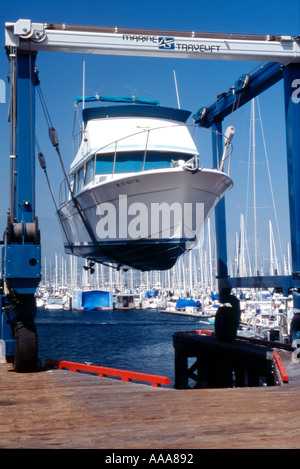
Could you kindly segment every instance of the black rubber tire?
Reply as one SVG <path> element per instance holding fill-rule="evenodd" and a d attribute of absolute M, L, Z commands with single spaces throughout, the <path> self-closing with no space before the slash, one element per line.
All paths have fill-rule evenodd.
<path fill-rule="evenodd" d="M 36 371 L 38 363 L 37 342 L 37 335 L 36 328 L 34 322 L 32 318 L 24 318 L 16 320 L 14 327 L 15 350 L 14 367 L 14 371 L 19 372 L 31 372 Z"/>

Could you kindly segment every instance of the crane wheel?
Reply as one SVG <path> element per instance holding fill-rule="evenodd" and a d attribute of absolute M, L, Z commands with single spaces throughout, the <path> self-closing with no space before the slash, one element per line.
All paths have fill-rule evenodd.
<path fill-rule="evenodd" d="M 14 327 L 15 350 L 14 367 L 14 371 L 19 372 L 31 372 L 36 371 L 38 363 L 37 342 L 37 338 L 36 327 L 32 318 L 20 318 L 16 320 Z"/>

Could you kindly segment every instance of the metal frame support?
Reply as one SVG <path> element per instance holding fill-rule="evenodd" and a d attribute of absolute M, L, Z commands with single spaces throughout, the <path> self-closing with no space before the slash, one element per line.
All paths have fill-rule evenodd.
<path fill-rule="evenodd" d="M 230 89 L 218 95 L 216 101 L 209 106 L 200 108 L 194 115 L 194 122 L 199 125 L 207 128 L 213 125 L 214 122 L 222 120 L 233 112 L 232 111 L 242 106 L 250 101 L 255 97 L 272 86 L 283 78 L 283 66 L 277 63 L 270 62 L 261 64 L 254 72 L 241 76 Z"/>
<path fill-rule="evenodd" d="M 292 278 L 299 283 L 300 277 L 300 64 L 292 64 L 284 68 L 284 88 L 285 106 L 286 128 L 287 161 L 288 177 L 289 205 L 292 268 Z M 299 339 L 300 334 L 299 295 L 298 291 L 293 291 L 293 299 L 295 310 L 295 315 L 291 324 L 291 339 Z"/>
<path fill-rule="evenodd" d="M 225 342 L 232 342 L 236 335 L 240 317 L 240 311 L 239 300 L 231 294 L 231 288 L 227 288 L 221 283 L 221 279 L 228 278 L 227 259 L 226 219 L 225 198 L 223 197 L 219 202 L 215 208 L 215 225 L 217 244 L 216 242 L 217 252 L 217 271 L 218 283 L 219 299 L 221 303 L 231 306 L 219 307 L 215 317 L 215 331 L 218 339 Z M 223 145 L 222 124 L 222 120 L 215 120 L 212 125 L 212 129 L 216 132 L 212 132 L 213 166 L 219 169 L 220 157 L 223 153 Z"/>
<path fill-rule="evenodd" d="M 217 267 L 217 271 L 218 277 L 226 278 L 228 276 L 227 265 L 227 251 L 226 228 L 226 221 L 225 198 L 223 197 L 219 202 L 215 208 L 215 219 L 217 243 L 217 258 L 218 262 Z M 223 153 L 222 121 L 221 120 L 213 122 L 212 128 L 215 132 L 212 133 L 213 167 L 217 168 L 219 167 L 220 157 Z"/>
<path fill-rule="evenodd" d="M 11 178 L 10 211 L 2 249 L 2 273 L 3 285 L 1 299 L 1 311 L 0 336 L 6 345 L 6 353 L 13 354 L 14 367 L 16 371 L 28 371 L 36 368 L 38 360 L 37 353 L 37 339 L 34 318 L 36 314 L 36 304 L 34 295 L 39 284 L 41 276 L 41 256 L 40 239 L 37 221 L 35 214 L 35 87 L 36 83 L 35 64 L 36 52 L 22 52 L 10 50 L 10 59 L 13 63 L 14 74 L 10 77 L 12 94 L 11 98 L 10 121 L 12 138 L 11 157 Z"/>
<path fill-rule="evenodd" d="M 2 277 L 7 286 L 17 294 L 34 294 L 40 280 L 40 244 L 39 233 L 35 211 L 35 87 L 36 83 L 35 66 L 35 59 L 36 53 L 14 53 L 11 58 L 15 63 L 16 76 L 11 77 L 14 83 L 11 101 L 15 112 L 11 112 L 10 123 L 12 129 L 13 139 L 16 143 L 12 149 L 16 154 L 11 155 L 13 161 L 11 168 L 11 205 L 2 254 Z"/>
<path fill-rule="evenodd" d="M 284 88 L 285 102 L 286 124 L 287 161 L 290 220 L 291 243 L 292 273 L 294 278 L 300 278 L 300 64 L 292 64 L 284 68 Z"/>
<path fill-rule="evenodd" d="M 194 114 L 194 123 L 202 127 L 211 128 L 217 132 L 217 137 L 213 136 L 212 144 L 213 160 L 214 167 L 218 167 L 218 155 L 222 154 L 223 147 L 222 134 L 222 120 L 233 112 L 232 111 L 242 106 L 283 78 L 283 67 L 280 63 L 271 62 L 261 64 L 253 73 L 246 74 L 239 78 L 231 88 L 225 92 L 218 95 L 216 100 L 209 107 L 202 107 Z M 218 204 L 215 209 L 217 249 L 217 267 L 218 285 L 220 297 L 225 293 L 225 299 L 226 301 L 231 288 L 242 287 L 248 287 L 258 286 L 264 283 L 266 277 L 236 278 L 232 278 L 228 277 L 227 258 L 225 197 Z M 276 287 L 279 283 L 284 285 L 285 289 L 289 288 L 291 284 L 290 279 L 285 279 L 276 277 Z"/>
<path fill-rule="evenodd" d="M 50 23 L 35 23 L 27 19 L 20 19 L 14 23 L 6 23 L 6 45 L 17 47 L 21 50 L 84 53 L 154 57 L 187 58 L 200 59 L 271 61 L 286 64 L 292 61 L 300 61 L 300 49 L 299 36 L 286 36 L 212 33 L 192 31 L 181 31 L 137 29 L 118 27 L 104 27 Z"/>
<path fill-rule="evenodd" d="M 212 141 L 213 161 L 214 166 L 218 168 L 218 155 L 222 153 L 222 120 L 229 115 L 233 108 L 242 106 L 280 80 L 284 78 L 284 88 L 286 128 L 288 182 L 290 221 L 292 265 L 292 276 L 261 277 L 257 276 L 246 278 L 229 278 L 227 268 L 227 252 L 225 202 L 224 197 L 215 208 L 217 247 L 217 269 L 220 303 L 230 303 L 231 307 L 221 308 L 217 311 L 215 328 L 217 335 L 225 334 L 225 340 L 231 340 L 234 335 L 234 322 L 239 316 L 239 304 L 235 302 L 230 294 L 232 288 L 273 287 L 283 288 L 284 294 L 288 294 L 289 289 L 300 289 L 300 131 L 300 64 L 294 63 L 284 67 L 275 63 L 264 64 L 252 75 L 243 75 L 229 91 L 220 95 L 214 103 L 208 108 L 203 107 L 198 110 L 194 117 L 195 124 L 205 127 L 210 127 L 218 132 Z M 294 307 L 299 308 L 299 294 L 294 291 Z M 232 328 L 227 335 L 228 323 L 232 323 Z M 298 321 L 294 328 L 300 329 L 300 321 Z"/>
<path fill-rule="evenodd" d="M 35 211 L 35 83 L 36 79 L 35 72 L 35 59 L 36 53 L 17 53 L 17 80 L 16 101 L 18 125 L 16 138 L 17 142 L 17 154 L 16 165 L 17 169 L 16 190 L 14 213 L 17 222 L 33 222 Z"/>
<path fill-rule="evenodd" d="M 240 107 L 282 79 L 284 80 L 286 123 L 287 159 L 288 171 L 288 183 L 290 215 L 292 261 L 292 276 L 261 276 L 242 278 L 229 278 L 227 271 L 226 223 L 225 214 L 225 200 L 220 201 L 215 210 L 216 216 L 216 233 L 217 239 L 218 273 L 219 293 L 234 288 L 268 288 L 273 287 L 282 288 L 285 294 L 288 294 L 288 290 L 294 288 L 300 288 L 300 135 L 299 131 L 300 125 L 300 64 L 296 63 L 284 66 L 277 63 L 267 63 L 261 65 L 253 74 L 245 75 L 237 80 L 235 84 L 226 92 L 218 96 L 216 101 L 208 107 L 201 107 L 194 116 L 195 123 L 203 127 L 209 127 L 222 133 L 222 120 L 231 113 L 233 109 Z M 218 156 L 222 149 L 222 140 L 220 134 L 217 140 L 213 139 L 212 145 L 214 167 L 218 162 Z"/>

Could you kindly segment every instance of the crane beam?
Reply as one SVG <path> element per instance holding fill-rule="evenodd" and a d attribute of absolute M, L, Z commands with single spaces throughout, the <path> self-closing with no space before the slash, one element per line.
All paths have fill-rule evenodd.
<path fill-rule="evenodd" d="M 14 23 L 6 23 L 6 47 L 16 47 L 21 51 L 49 51 L 117 55 L 200 59 L 278 62 L 284 65 L 294 62 L 300 62 L 300 38 L 286 35 L 268 35 L 232 34 L 186 31 L 159 30 L 84 26 L 52 23 L 35 23 L 25 19 L 21 19 Z"/>

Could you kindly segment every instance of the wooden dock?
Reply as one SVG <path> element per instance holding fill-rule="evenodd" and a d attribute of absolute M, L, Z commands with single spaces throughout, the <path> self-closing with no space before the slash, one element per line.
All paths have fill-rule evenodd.
<path fill-rule="evenodd" d="M 198 331 L 178 332 L 173 335 L 173 344 L 175 351 L 175 389 L 182 389 L 195 388 L 258 387 L 263 385 L 270 386 L 279 385 L 288 381 L 287 366 L 292 372 L 295 380 L 295 371 L 300 371 L 299 362 L 295 368 L 292 358 L 294 348 L 288 344 L 238 336 L 232 341 L 227 342 L 218 340 L 214 331 Z"/>
<path fill-rule="evenodd" d="M 271 449 L 295 449 L 300 447 L 300 384 L 297 372 L 293 373 L 293 364 L 290 369 L 291 376 L 288 383 L 272 387 L 180 390 L 164 387 L 158 388 L 147 385 L 62 370 L 43 370 L 39 372 L 23 374 L 12 372 L 10 364 L 0 364 L 0 401 L 1 409 L 0 432 L 0 448 L 15 449 L 25 448 L 40 449 L 203 449 L 252 449 L 256 448 Z"/>

